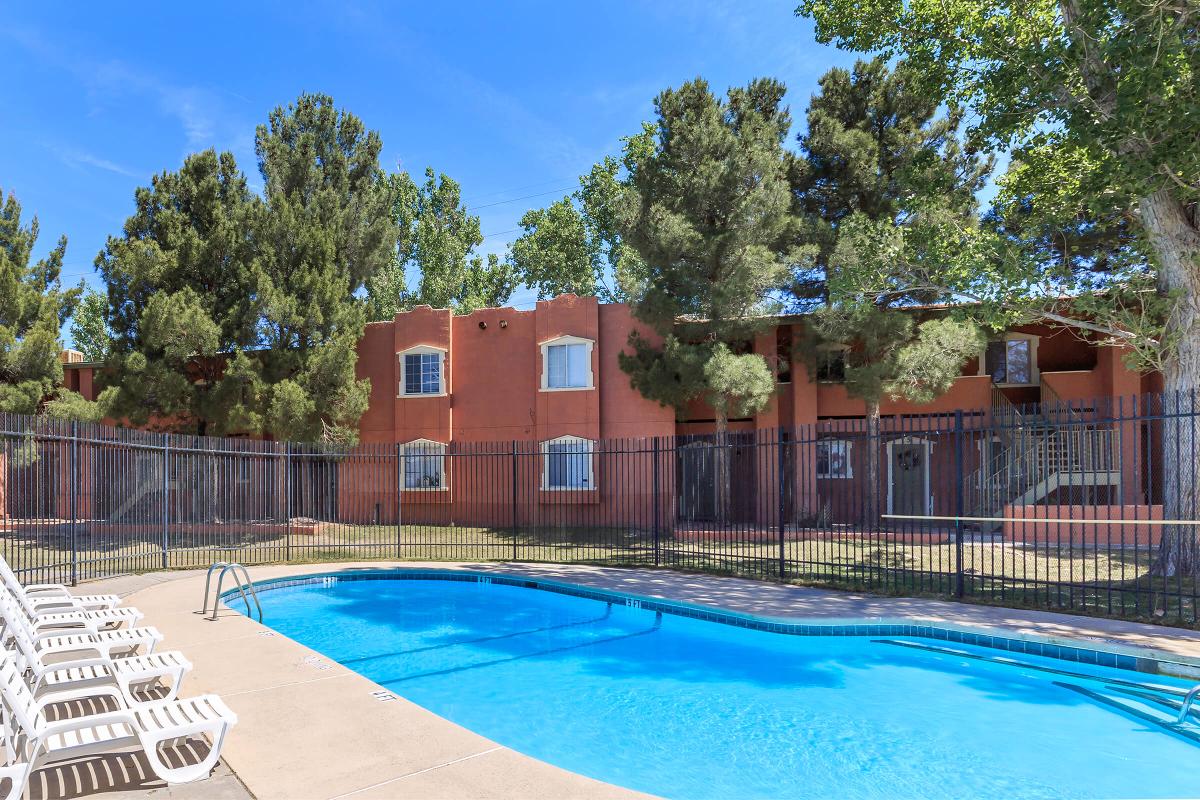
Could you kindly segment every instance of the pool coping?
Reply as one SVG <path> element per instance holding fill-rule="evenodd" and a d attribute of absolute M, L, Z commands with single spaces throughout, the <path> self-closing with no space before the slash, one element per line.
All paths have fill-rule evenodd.
<path fill-rule="evenodd" d="M 915 623 L 911 618 L 825 618 L 819 622 L 788 617 L 759 615 L 663 598 L 495 571 L 451 568 L 397 567 L 380 569 L 333 570 L 296 576 L 276 577 L 254 582 L 257 589 L 266 591 L 333 580 L 348 582 L 370 580 L 437 580 L 505 585 L 556 593 L 743 628 L 794 636 L 823 636 L 904 637 L 930 639 L 1095 666 L 1200 680 L 1200 657 L 1193 659 L 1170 656 L 1148 648 L 1113 643 L 1104 647 L 1085 647 L 1061 638 L 1032 633 L 1014 632 L 989 626 Z M 222 602 L 241 599 L 236 588 L 221 593 Z"/>

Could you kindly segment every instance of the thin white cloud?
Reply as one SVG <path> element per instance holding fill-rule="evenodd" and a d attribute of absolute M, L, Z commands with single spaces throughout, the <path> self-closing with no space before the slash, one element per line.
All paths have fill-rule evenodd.
<path fill-rule="evenodd" d="M 53 151 L 60 161 L 71 167 L 90 167 L 110 172 L 127 177 L 136 178 L 142 177 L 144 173 L 123 166 L 117 163 L 86 151 L 74 148 L 54 147 Z"/>
<path fill-rule="evenodd" d="M 184 154 L 211 147 L 232 149 L 240 159 L 253 154 L 252 147 L 247 151 L 243 129 L 254 127 L 231 110 L 227 101 L 230 93 L 199 86 L 175 84 L 155 73 L 144 71 L 119 60 L 89 57 L 85 52 L 66 49 L 29 28 L 12 26 L 0 29 L 0 39 L 6 38 L 42 60 L 71 74 L 86 90 L 91 106 L 90 115 L 102 114 L 107 107 L 130 96 L 148 97 L 161 113 L 178 121 L 185 143 Z M 79 162 L 106 169 L 118 166 L 110 163 L 103 164 L 79 158 Z"/>

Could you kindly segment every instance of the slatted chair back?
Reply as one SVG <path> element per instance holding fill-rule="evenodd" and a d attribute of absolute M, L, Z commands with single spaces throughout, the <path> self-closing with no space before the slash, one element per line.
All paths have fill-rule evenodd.
<path fill-rule="evenodd" d="M 27 617 L 31 619 L 36 617 L 36 608 L 25 593 L 21 587 L 15 588 L 7 581 L 5 581 L 5 587 L 0 589 L 0 593 L 12 599 L 21 609 Z M 64 612 L 70 609 L 63 608 Z"/>
<path fill-rule="evenodd" d="M 26 628 L 20 625 L 10 625 L 6 627 L 5 644 L 9 657 L 16 660 L 18 668 L 22 674 L 36 665 L 41 666 L 41 660 L 35 645 Z"/>
<path fill-rule="evenodd" d="M 18 593 L 24 597 L 24 587 L 6 560 L 0 555 L 0 579 L 9 592 Z"/>
<path fill-rule="evenodd" d="M 4 633 L 5 640 L 14 637 L 19 630 L 31 642 L 36 638 L 29 619 L 8 592 L 0 590 L 0 616 L 3 620 L 5 628 Z"/>
<path fill-rule="evenodd" d="M 7 744 L 11 744 L 19 733 L 24 733 L 27 738 L 35 738 L 45 729 L 46 721 L 32 693 L 13 659 L 0 659 L 0 694 L 3 698 L 6 713 L 5 720 Z"/>

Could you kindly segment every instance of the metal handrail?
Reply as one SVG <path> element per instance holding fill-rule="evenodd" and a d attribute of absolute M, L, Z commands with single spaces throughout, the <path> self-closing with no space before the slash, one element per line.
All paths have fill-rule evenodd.
<path fill-rule="evenodd" d="M 1175 724 L 1181 724 L 1188 718 L 1193 704 L 1197 696 L 1200 695 L 1200 684 L 1197 684 L 1186 693 L 1182 702 L 1180 712 Z"/>
<path fill-rule="evenodd" d="M 208 610 L 208 604 L 210 595 L 212 575 L 215 570 L 229 566 L 231 562 L 217 561 L 210 565 L 207 571 L 204 597 L 202 607 L 198 613 L 202 614 L 206 614 Z"/>
<path fill-rule="evenodd" d="M 263 622 L 263 611 L 254 585 L 245 566 L 237 562 L 215 562 L 207 570 L 204 604 L 200 613 L 206 613 L 208 609 L 208 600 L 210 593 L 211 576 L 214 570 L 220 569 L 217 584 L 217 589 L 212 608 L 212 615 L 208 618 L 213 621 L 218 620 L 218 611 L 221 600 L 223 582 L 227 573 L 231 572 L 238 581 L 237 589 L 246 606 L 246 615 L 251 617 L 251 610 L 250 599 L 253 598 L 258 615 L 258 622 Z M 239 570 L 244 577 L 244 581 L 239 575 Z"/>

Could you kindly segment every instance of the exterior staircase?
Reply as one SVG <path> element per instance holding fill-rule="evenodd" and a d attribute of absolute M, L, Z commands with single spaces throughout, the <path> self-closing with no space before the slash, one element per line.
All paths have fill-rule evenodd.
<path fill-rule="evenodd" d="M 982 517 L 1003 517 L 1006 505 L 1033 505 L 1064 489 L 1119 485 L 1121 477 L 1113 430 L 1088 423 L 1048 387 L 1042 385 L 1042 403 L 1024 410 L 1012 404 L 997 388 L 992 391 L 992 415 L 996 439 L 981 444 L 982 462 L 970 481 L 977 495 L 972 504 L 974 515 Z M 1001 527 L 999 523 L 984 523 L 984 529 Z"/>

